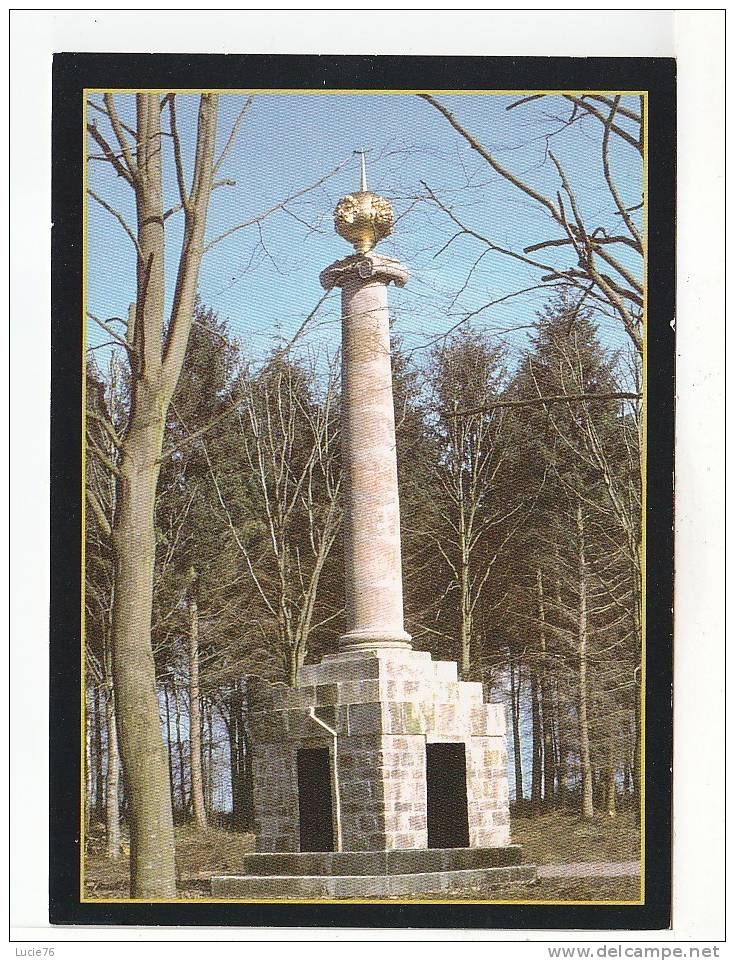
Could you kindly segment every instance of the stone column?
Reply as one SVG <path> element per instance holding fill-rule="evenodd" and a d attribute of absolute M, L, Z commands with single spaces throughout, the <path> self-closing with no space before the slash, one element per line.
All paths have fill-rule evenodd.
<path fill-rule="evenodd" d="M 347 630 L 340 640 L 340 650 L 410 647 L 410 636 L 404 631 L 399 506 L 387 288 L 391 282 L 403 287 L 408 277 L 406 269 L 397 261 L 371 252 L 349 256 L 325 269 L 319 277 L 325 290 L 338 286 L 342 289 L 342 442 L 345 489 L 344 548 Z"/>

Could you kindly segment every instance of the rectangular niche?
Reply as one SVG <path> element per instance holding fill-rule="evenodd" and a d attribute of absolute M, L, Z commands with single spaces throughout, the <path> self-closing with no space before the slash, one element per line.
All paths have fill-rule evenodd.
<path fill-rule="evenodd" d="M 330 852 L 335 851 L 332 808 L 332 784 L 329 748 L 304 748 L 297 751 L 299 824 L 300 834 L 300 851 L 305 852 Z"/>
<path fill-rule="evenodd" d="M 469 836 L 465 744 L 460 743 L 426 743 L 427 822 L 429 848 L 456 848 L 469 846 Z"/>

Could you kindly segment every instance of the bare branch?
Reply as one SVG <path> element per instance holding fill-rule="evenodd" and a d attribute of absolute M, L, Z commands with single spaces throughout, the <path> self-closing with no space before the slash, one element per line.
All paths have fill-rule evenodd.
<path fill-rule="evenodd" d="M 115 153 L 110 145 L 98 129 L 95 123 L 94 122 L 87 124 L 87 130 L 101 148 L 105 157 L 111 164 L 119 176 L 123 178 L 129 185 L 134 186 L 134 179 L 130 173 L 122 163 Z"/>
<path fill-rule="evenodd" d="M 86 499 L 91 506 L 101 530 L 106 537 L 110 537 L 112 532 L 111 525 L 99 501 L 87 483 L 85 490 Z"/>
<path fill-rule="evenodd" d="M 613 101 L 610 115 L 606 122 L 602 142 L 602 152 L 604 175 L 612 196 L 618 210 L 636 243 L 636 248 L 641 254 L 643 250 L 641 237 L 627 209 L 623 203 L 612 177 L 609 160 L 609 140 L 612 122 L 616 113 L 620 108 L 619 104 L 620 96 Z"/>
<path fill-rule="evenodd" d="M 113 444 L 118 448 L 122 448 L 122 440 L 119 436 L 112 423 L 105 417 L 96 411 L 91 409 L 87 409 L 86 416 L 90 417 L 100 424 L 108 435 Z"/>
<path fill-rule="evenodd" d="M 212 191 L 224 186 L 236 186 L 236 181 L 232 179 L 228 178 L 217 181 L 212 184 Z M 163 216 L 164 221 L 174 214 L 184 209 L 184 203 L 179 203 L 168 209 Z"/>
<path fill-rule="evenodd" d="M 138 170 L 129 145 L 120 121 L 118 117 L 113 97 L 110 93 L 105 93 L 103 98 L 107 109 L 109 118 L 114 132 L 124 156 L 125 162 L 133 180 L 137 178 Z"/>
<path fill-rule="evenodd" d="M 621 244 L 631 247 L 637 250 L 638 248 L 635 242 L 628 237 L 620 235 L 610 236 L 590 236 L 590 240 L 595 247 L 604 245 Z M 524 253 L 528 254 L 547 248 L 571 245 L 572 241 L 567 238 L 560 238 L 537 243 L 524 248 Z"/>
<path fill-rule="evenodd" d="M 235 402 L 228 406 L 205 425 L 198 429 L 190 433 L 186 437 L 176 444 L 171 446 L 165 450 L 157 460 L 157 463 L 161 463 L 183 448 L 209 431 L 228 416 L 236 411 L 242 404 L 242 399 L 238 398 Z"/>
<path fill-rule="evenodd" d="M 584 99 L 572 95 L 564 94 L 565 99 L 581 107 L 597 119 L 605 126 L 607 119 L 599 110 Z M 611 130 L 637 150 L 640 153 L 642 153 L 642 144 L 632 136 L 629 132 L 617 125 L 611 123 Z"/>
<path fill-rule="evenodd" d="M 108 470 L 117 477 L 121 476 L 119 469 L 112 459 L 97 445 L 89 431 L 87 431 L 87 446 Z"/>
<path fill-rule="evenodd" d="M 117 334 L 105 321 L 103 321 L 91 312 L 87 310 L 87 316 L 96 323 L 118 343 L 125 348 L 131 355 L 135 355 L 136 351 L 132 344 L 126 339 Z"/>
<path fill-rule="evenodd" d="M 196 156 L 190 196 L 185 209 L 185 225 L 171 313 L 171 319 L 167 335 L 163 358 L 164 375 L 169 396 L 172 395 L 183 364 L 190 332 L 200 264 L 203 253 L 207 211 L 212 189 L 212 167 L 217 125 L 218 99 L 217 94 L 202 94 L 199 103 Z"/>
<path fill-rule="evenodd" d="M 213 167 L 213 174 L 215 176 L 231 149 L 236 139 L 238 131 L 245 116 L 253 102 L 254 96 L 249 96 L 235 121 L 227 141 L 219 157 Z"/>
<path fill-rule="evenodd" d="M 644 291 L 643 284 L 634 277 L 632 273 L 607 251 L 603 249 L 596 250 L 597 255 L 615 269 L 624 280 L 640 294 L 642 295 Z M 640 299 L 632 298 L 633 299 L 642 306 Z"/>
<path fill-rule="evenodd" d="M 560 271 L 550 264 L 546 264 L 518 253 L 507 248 L 501 247 L 479 232 L 465 225 L 450 208 L 443 203 L 425 181 L 421 181 L 422 186 L 426 189 L 433 202 L 449 216 L 451 220 L 461 228 L 461 232 L 478 240 L 485 244 L 494 251 L 548 272 L 548 277 L 567 280 L 576 276 L 568 271 Z M 559 223 L 564 225 L 564 220 L 560 213 Z M 574 283 L 573 278 L 572 283 L 576 286 L 582 286 Z M 584 274 L 578 274 L 584 278 Z"/>
<path fill-rule="evenodd" d="M 463 127 L 452 113 L 442 104 L 429 94 L 419 94 L 419 96 L 437 109 L 466 141 L 476 151 L 491 165 L 496 172 L 523 192 L 544 206 L 558 223 L 560 217 L 559 212 L 553 202 L 501 165 L 491 153 L 468 131 Z"/>
<path fill-rule="evenodd" d="M 641 115 L 619 103 L 616 108 L 617 112 L 639 124 L 642 122 Z M 584 94 L 582 100 L 594 100 L 602 103 L 609 107 L 613 107 L 614 101 L 603 95 Z M 619 102 L 621 98 L 619 95 L 614 99 Z"/>
<path fill-rule="evenodd" d="M 99 112 L 109 119 L 111 118 L 107 110 L 102 106 L 91 99 L 91 98 L 87 100 L 87 105 L 93 109 Z M 137 132 L 132 128 L 120 121 L 121 128 L 133 137 L 137 137 Z"/>
<path fill-rule="evenodd" d="M 86 191 L 95 201 L 114 217 L 118 220 L 136 249 L 138 257 L 142 260 L 143 256 L 139 243 L 132 230 L 125 220 L 122 214 L 115 208 L 114 208 L 90 188 Z"/>
<path fill-rule="evenodd" d="M 178 188 L 182 208 L 186 208 L 189 202 L 189 197 L 186 187 L 182 156 L 180 139 L 177 126 L 176 118 L 175 95 L 171 94 L 168 98 L 170 127 L 170 131 L 173 141 L 173 147 Z M 168 216 L 165 213 L 164 220 Z"/>
<path fill-rule="evenodd" d="M 546 95 L 542 94 L 536 94 L 534 95 L 526 96 L 506 106 L 506 111 L 509 111 L 517 107 L 538 99 L 541 99 Z"/>

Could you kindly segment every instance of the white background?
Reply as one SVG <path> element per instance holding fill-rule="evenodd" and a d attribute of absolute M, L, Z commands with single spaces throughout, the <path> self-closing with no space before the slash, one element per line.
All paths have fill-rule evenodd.
<path fill-rule="evenodd" d="M 10 383 L 11 389 L 11 672 L 8 696 L 11 724 L 11 944 L 9 952 L 55 943 L 55 958 L 93 956 L 91 944 L 62 945 L 61 941 L 284 940 L 519 940 L 498 948 L 501 957 L 549 957 L 542 942 L 695 940 L 710 943 L 724 938 L 724 446 L 724 13 L 720 11 L 406 11 L 171 11 L 14 11 L 11 15 Z M 678 56 L 678 188 L 676 561 L 674 931 L 653 933 L 511 932 L 392 932 L 47 928 L 47 770 L 48 520 L 51 56 L 53 51 L 422 54 L 467 55 Z M 186 950 L 183 945 L 152 945 L 137 950 L 158 955 Z M 106 957 L 127 950 L 126 944 L 106 944 Z M 216 953 L 242 950 L 221 943 Z M 496 951 L 466 945 L 460 950 Z"/>

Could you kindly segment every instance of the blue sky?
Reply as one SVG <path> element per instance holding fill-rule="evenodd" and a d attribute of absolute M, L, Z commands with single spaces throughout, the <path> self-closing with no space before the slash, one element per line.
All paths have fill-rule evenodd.
<path fill-rule="evenodd" d="M 227 320 L 245 355 L 256 362 L 291 337 L 322 296 L 318 272 L 352 250 L 332 229 L 332 212 L 339 197 L 358 188 L 359 162 L 351 151 L 363 146 L 368 150 L 368 187 L 392 199 L 398 221 L 393 236 L 380 245 L 380 251 L 403 260 L 412 275 L 405 290 L 390 289 L 395 331 L 419 358 L 431 343 L 468 314 L 494 301 L 539 283 L 537 270 L 496 253 L 486 254 L 467 278 L 485 248 L 473 238 L 461 237 L 439 252 L 457 230 L 444 213 L 426 200 L 422 180 L 470 226 L 500 245 L 516 249 L 560 235 L 544 209 L 500 178 L 428 103 L 411 94 L 257 94 L 240 130 L 238 139 L 219 175 L 237 182 L 214 192 L 208 220 L 208 239 L 256 216 L 349 160 L 344 168 L 322 186 L 265 219 L 260 226 L 237 231 L 206 254 L 200 277 L 201 300 Z M 558 130 L 548 142 L 565 169 L 589 224 L 620 228 L 601 170 L 601 125 L 591 117 L 563 128 L 571 107 L 559 97 L 545 98 L 508 111 L 519 95 L 438 95 L 499 161 L 547 195 L 555 196 L 560 180 L 548 155 L 546 135 Z M 88 201 L 87 309 L 101 318 L 125 316 L 135 288 L 133 247 L 117 221 L 92 200 Z M 471 322 L 506 343 L 513 355 L 524 345 L 536 313 L 550 293 L 534 290 L 480 311 Z M 611 158 L 614 175 L 625 202 L 633 206 L 641 200 L 642 166 L 640 156 L 626 143 L 615 143 Z M 122 212 L 132 226 L 135 221 L 132 191 L 102 162 L 89 163 L 88 185 Z M 339 292 L 331 293 L 302 343 L 334 351 L 339 343 Z M 179 124 L 189 171 L 194 144 L 197 96 L 186 94 L 177 97 Z M 167 219 L 167 294 L 170 301 L 181 236 L 181 215 Z M 246 93 L 221 95 L 219 139 L 222 146 L 245 99 Z M 164 141 L 165 199 L 172 205 L 178 201 L 169 139 Z M 600 317 L 602 340 L 612 348 L 626 344 L 618 325 Z M 116 99 L 121 118 L 133 123 L 133 96 L 119 94 Z M 90 347 L 110 340 L 92 321 L 87 323 Z M 101 130 L 111 137 L 104 116 L 92 110 Z M 637 96 L 622 101 L 637 109 Z M 106 350 L 97 350 L 98 359 L 104 364 Z"/>

